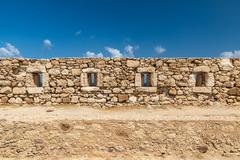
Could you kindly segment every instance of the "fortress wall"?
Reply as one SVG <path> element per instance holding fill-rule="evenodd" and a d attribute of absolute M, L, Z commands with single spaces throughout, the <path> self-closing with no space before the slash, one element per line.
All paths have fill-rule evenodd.
<path fill-rule="evenodd" d="M 85 104 L 93 106 L 103 106 L 110 107 L 116 105 L 136 104 L 137 105 L 154 104 L 167 105 L 175 104 L 192 105 L 210 105 L 216 102 L 231 104 L 237 104 L 240 100 L 240 72 L 240 59 L 202 58 L 173 58 L 169 59 L 153 58 L 69 58 L 43 59 L 26 59 L 22 58 L 15 59 L 0 59 L 0 104 L 45 104 L 49 105 L 54 104 Z M 93 73 L 94 80 L 94 85 L 90 86 L 90 73 Z"/>

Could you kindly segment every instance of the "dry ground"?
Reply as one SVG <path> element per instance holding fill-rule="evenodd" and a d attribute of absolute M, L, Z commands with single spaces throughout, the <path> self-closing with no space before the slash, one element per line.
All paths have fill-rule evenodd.
<path fill-rule="evenodd" d="M 217 106 L 211 107 L 196 107 L 182 106 L 177 108 L 171 106 L 147 108 L 135 108 L 137 107 L 108 109 L 102 110 L 89 107 L 75 106 L 67 105 L 69 106 L 57 106 L 53 107 L 39 106 L 4 106 L 0 107 L 0 159 L 57 159 L 70 160 L 74 159 L 83 160 L 93 159 L 100 160 L 123 160 L 127 159 L 146 160 L 165 159 L 163 160 L 190 159 L 197 160 L 202 159 L 221 160 L 240 159 L 240 108 L 236 106 L 234 107 Z"/>

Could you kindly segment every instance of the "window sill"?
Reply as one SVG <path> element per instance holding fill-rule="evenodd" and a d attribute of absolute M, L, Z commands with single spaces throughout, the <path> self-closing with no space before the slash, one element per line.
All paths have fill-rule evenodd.
<path fill-rule="evenodd" d="M 27 90 L 28 93 L 31 94 L 39 94 L 43 93 L 43 87 L 28 87 Z"/>
<path fill-rule="evenodd" d="M 137 90 L 140 92 L 147 92 L 152 93 L 157 92 L 157 87 L 137 87 Z"/>
<path fill-rule="evenodd" d="M 87 87 L 81 87 L 81 91 L 91 92 L 94 91 L 99 91 L 101 89 L 99 87 L 93 86 L 89 86 Z"/>
<path fill-rule="evenodd" d="M 193 87 L 193 93 L 211 93 L 212 92 L 212 88 L 210 87 Z"/>

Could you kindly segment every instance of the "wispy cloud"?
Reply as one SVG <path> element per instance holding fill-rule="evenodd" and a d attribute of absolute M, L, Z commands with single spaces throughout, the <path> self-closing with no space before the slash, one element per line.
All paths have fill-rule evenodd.
<path fill-rule="evenodd" d="M 160 45 L 158 47 L 157 45 L 154 49 L 156 53 L 161 54 L 167 51 L 165 48 Z"/>
<path fill-rule="evenodd" d="M 138 45 L 134 46 L 130 45 L 126 45 L 124 48 L 124 51 L 125 55 L 123 56 L 128 57 L 134 57 L 134 53 L 138 48 L 139 50 L 139 46 Z"/>
<path fill-rule="evenodd" d="M 53 46 L 52 42 L 48 39 L 46 39 L 44 40 L 43 41 L 44 48 L 45 47 L 49 49 L 51 49 Z"/>
<path fill-rule="evenodd" d="M 88 51 L 85 53 L 86 58 L 87 57 L 103 57 L 103 55 L 100 51 L 100 53 L 96 53 Z"/>
<path fill-rule="evenodd" d="M 123 57 L 123 55 L 120 51 L 120 50 L 113 48 L 109 47 L 105 47 L 105 51 L 106 49 L 111 55 L 111 57 Z"/>
<path fill-rule="evenodd" d="M 222 52 L 220 55 L 220 57 L 229 58 L 239 58 L 240 56 L 240 50 L 236 50 L 234 51 L 230 51 Z"/>
<path fill-rule="evenodd" d="M 16 57 L 20 56 L 20 51 L 13 45 L 9 43 L 5 43 L 5 46 L 0 48 L 0 57 Z"/>
<path fill-rule="evenodd" d="M 75 32 L 75 36 L 80 36 L 80 35 L 82 32 L 83 31 L 79 30 Z"/>

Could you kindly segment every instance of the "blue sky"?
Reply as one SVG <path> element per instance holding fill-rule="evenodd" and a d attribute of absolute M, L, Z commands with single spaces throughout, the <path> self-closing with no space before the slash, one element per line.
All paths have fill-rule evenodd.
<path fill-rule="evenodd" d="M 219 57 L 220 55 L 231 57 L 240 55 L 240 0 L 126 0 L 0 0 L 0 56 L 20 56 L 34 58 L 67 57 L 97 56 L 112 57 L 124 56 L 145 57 Z"/>

